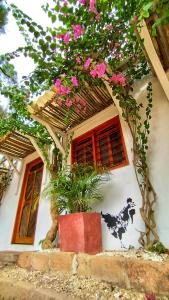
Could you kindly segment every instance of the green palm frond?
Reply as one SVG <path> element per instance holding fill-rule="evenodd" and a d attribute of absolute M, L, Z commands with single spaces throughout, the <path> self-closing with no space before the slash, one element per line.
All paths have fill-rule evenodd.
<path fill-rule="evenodd" d="M 92 205 L 97 202 L 103 200 L 103 197 L 100 191 L 100 185 L 109 180 L 110 178 L 109 173 L 99 173 L 91 166 L 86 166 L 75 164 L 73 166 L 67 167 L 63 170 L 59 172 L 57 178 L 51 181 L 48 186 L 45 190 L 45 194 L 47 194 L 53 198 L 57 205 L 60 209 L 69 211 L 71 213 L 76 212 L 89 211 Z"/>

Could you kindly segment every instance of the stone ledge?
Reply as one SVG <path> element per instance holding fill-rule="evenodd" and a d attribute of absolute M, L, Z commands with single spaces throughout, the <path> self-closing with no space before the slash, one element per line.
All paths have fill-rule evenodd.
<path fill-rule="evenodd" d="M 76 273 L 80 275 L 89 276 L 98 279 L 109 281 L 115 286 L 126 288 L 132 288 L 140 292 L 153 292 L 162 295 L 169 295 L 169 261 L 159 262 L 152 261 L 134 258 L 129 258 L 121 256 L 95 255 L 68 253 L 70 252 L 24 252 L 19 255 L 18 264 L 20 267 L 30 269 L 42 271 L 49 271 L 47 270 L 58 271 Z"/>
<path fill-rule="evenodd" d="M 7 265 L 13 265 L 17 263 L 18 259 L 19 256 L 21 252 L 9 251 L 1 251 L 0 254 L 0 265 L 4 266 Z"/>
<path fill-rule="evenodd" d="M 23 268 L 36 270 L 41 271 L 47 271 L 49 270 L 67 272 L 72 272 L 72 268 L 74 253 L 64 252 L 24 252 L 19 255 L 18 261 L 17 263 L 19 267 Z"/>

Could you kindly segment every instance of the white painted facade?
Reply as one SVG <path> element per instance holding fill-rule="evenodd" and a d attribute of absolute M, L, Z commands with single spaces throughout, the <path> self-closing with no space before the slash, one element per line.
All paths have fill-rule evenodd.
<path fill-rule="evenodd" d="M 168 217 L 169 205 L 168 197 L 169 193 L 169 138 L 168 140 L 169 124 L 168 120 L 169 112 L 169 103 L 157 79 L 152 77 L 135 83 L 134 93 L 138 100 L 144 103 L 146 98 L 146 83 L 151 80 L 153 84 L 153 103 L 151 127 L 149 142 L 149 162 L 151 179 L 157 194 L 156 217 L 159 235 L 162 242 L 169 248 L 169 237 L 168 233 L 169 229 Z M 97 211 L 114 215 L 118 215 L 126 203 L 127 198 L 132 198 L 135 204 L 136 213 L 133 217 L 133 224 L 129 221 L 126 232 L 123 234 L 122 241 L 125 247 L 133 246 L 139 248 L 138 240 L 140 231 L 144 229 L 144 225 L 139 212 L 141 205 L 141 197 L 132 162 L 133 157 L 132 148 L 132 139 L 128 128 L 124 120 L 120 118 L 126 148 L 129 161 L 129 165 L 112 170 L 111 182 L 107 183 L 102 188 L 104 195 L 104 201 L 94 208 Z M 26 164 L 38 157 L 38 154 L 35 152 L 20 163 L 20 168 L 22 167 L 20 179 L 16 173 L 4 197 L 0 210 L 0 250 L 34 250 L 39 249 L 39 241 L 44 238 L 50 226 L 49 200 L 41 196 L 38 213 L 36 231 L 34 245 L 30 246 L 26 245 L 17 245 L 11 244 L 12 235 L 14 226 L 16 213 L 22 185 Z M 85 133 L 118 115 L 117 107 L 111 106 L 73 129 L 74 134 L 73 139 Z M 120 240 L 112 236 L 110 230 L 102 219 L 103 249 L 120 249 L 121 245 Z M 48 181 L 48 177 L 44 170 L 41 190 L 43 190 Z M 70 163 L 70 156 L 67 162 Z"/>
<path fill-rule="evenodd" d="M 10 185 L 7 190 L 3 198 L 2 203 L 0 207 L 0 237 L 1 235 L 0 244 L 0 251 L 5 250 L 29 251 L 34 250 L 40 248 L 39 243 L 40 240 L 44 239 L 45 235 L 51 224 L 49 207 L 50 209 L 50 204 L 48 199 L 44 199 L 42 192 L 41 193 L 41 198 L 39 204 L 37 220 L 34 245 L 29 245 L 13 244 L 11 243 L 17 210 L 19 202 L 21 190 L 25 172 L 26 165 L 37 158 L 38 154 L 34 152 L 18 163 L 18 169 L 20 173 L 19 177 L 15 172 L 12 180 Z M 41 191 L 43 190 L 48 180 L 48 178 L 45 167 L 43 173 Z"/>

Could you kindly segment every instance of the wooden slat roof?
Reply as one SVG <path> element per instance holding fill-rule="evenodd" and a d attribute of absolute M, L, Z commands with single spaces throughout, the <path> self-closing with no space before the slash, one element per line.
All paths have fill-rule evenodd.
<path fill-rule="evenodd" d="M 76 96 L 81 100 L 85 100 L 86 104 L 86 111 L 81 109 L 79 113 L 73 111 L 69 118 L 68 124 L 66 124 L 65 119 L 68 113 L 68 109 L 64 103 L 61 107 L 58 106 L 57 101 L 59 97 L 54 90 L 54 88 L 51 89 L 51 91 L 47 91 L 43 96 L 41 96 L 34 102 L 28 108 L 31 113 L 46 121 L 51 125 L 55 127 L 60 130 L 65 131 L 76 126 L 104 109 L 109 106 L 113 103 L 113 101 L 110 95 L 105 86 L 100 87 L 96 86 L 92 86 L 86 85 L 85 88 L 80 91 Z"/>
<path fill-rule="evenodd" d="M 21 134 L 15 131 L 9 133 L 0 139 L 0 153 L 9 155 L 10 156 L 21 159 L 34 152 L 35 150 L 35 149 L 29 139 Z"/>

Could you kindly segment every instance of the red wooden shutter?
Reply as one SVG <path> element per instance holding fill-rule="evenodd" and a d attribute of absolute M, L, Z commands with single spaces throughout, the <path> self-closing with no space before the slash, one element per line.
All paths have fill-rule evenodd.
<path fill-rule="evenodd" d="M 105 123 L 105 126 L 103 123 L 103 127 L 96 130 L 95 137 L 95 141 L 96 161 L 96 165 L 108 168 L 112 168 L 116 166 L 120 165 L 126 162 L 126 157 L 123 145 L 122 135 L 119 120 L 118 118 L 115 118 L 109 122 Z"/>
<path fill-rule="evenodd" d="M 83 165 L 89 164 L 93 164 L 93 149 L 92 140 L 92 136 L 84 136 L 84 138 L 82 139 L 78 139 L 73 142 L 73 151 L 72 153 L 73 163 L 75 162 L 79 164 L 85 164 Z"/>
<path fill-rule="evenodd" d="M 99 167 L 104 167 L 110 169 L 125 165 L 128 163 L 126 151 L 123 137 L 120 122 L 118 116 L 105 123 L 82 136 L 74 140 L 72 146 L 72 163 L 76 162 L 82 164 L 92 164 Z"/>

